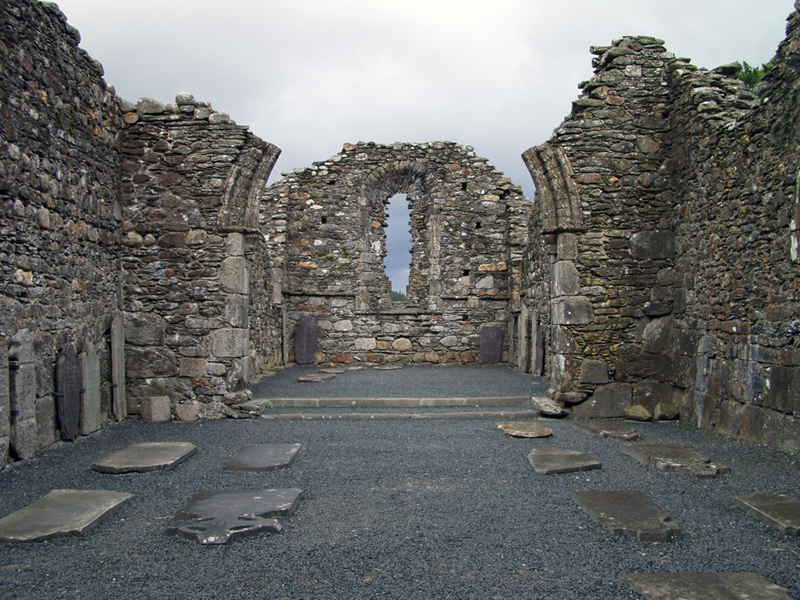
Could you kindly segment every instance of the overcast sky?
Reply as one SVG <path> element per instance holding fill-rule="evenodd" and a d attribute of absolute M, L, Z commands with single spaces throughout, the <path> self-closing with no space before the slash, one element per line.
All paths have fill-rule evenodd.
<path fill-rule="evenodd" d="M 668 50 L 707 69 L 738 60 L 757 66 L 771 59 L 785 33 L 785 19 L 794 8 L 791 0 L 148 0 L 58 0 L 61 9 L 82 35 L 81 46 L 104 65 L 106 81 L 124 98 L 134 102 L 140 97 L 152 97 L 167 103 L 179 92 L 188 91 L 283 150 L 271 179 L 336 154 L 345 142 L 368 141 L 382 143 L 448 140 L 472 146 L 532 197 L 535 189 L 519 155 L 528 148 L 546 141 L 567 114 L 579 92 L 577 85 L 592 76 L 590 45 L 606 45 L 624 35 L 651 35 L 665 40 Z"/>

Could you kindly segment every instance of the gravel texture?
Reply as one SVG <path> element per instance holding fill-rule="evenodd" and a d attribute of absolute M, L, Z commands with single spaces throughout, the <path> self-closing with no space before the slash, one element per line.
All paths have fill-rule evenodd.
<path fill-rule="evenodd" d="M 662 473 L 623 454 L 619 442 L 582 433 L 568 421 L 545 421 L 555 431 L 551 438 L 518 439 L 505 436 L 490 419 L 369 420 L 253 420 L 152 423 L 128 420 L 71 444 L 59 444 L 34 459 L 0 471 L 0 517 L 23 507 L 55 488 L 104 489 L 132 492 L 134 499 L 85 536 L 30 544 L 0 544 L 0 598 L 37 599 L 65 598 L 166 599 L 323 599 L 370 598 L 405 599 L 596 599 L 639 598 L 619 578 L 625 572 L 741 571 L 761 573 L 800 598 L 800 538 L 784 537 L 733 506 L 732 497 L 758 490 L 800 496 L 800 466 L 797 458 L 758 446 L 741 444 L 676 423 L 634 424 L 647 442 L 685 445 L 732 469 L 732 475 L 711 479 Z M 302 488 L 304 497 L 279 534 L 258 534 L 219 546 L 205 546 L 163 533 L 173 514 L 198 490 L 251 488 Z M 593 522 L 570 497 L 572 490 L 639 490 L 667 511 L 684 530 L 684 536 L 666 543 L 646 543 L 613 535 Z M 111 475 L 92 472 L 90 463 L 133 442 L 186 441 L 198 445 L 198 453 L 173 471 Z M 295 462 L 286 470 L 258 473 L 225 472 L 224 464 L 243 444 L 297 442 L 304 446 Z M 560 475 L 537 475 L 525 457 L 533 447 L 576 449 L 604 462 L 600 471 Z"/>

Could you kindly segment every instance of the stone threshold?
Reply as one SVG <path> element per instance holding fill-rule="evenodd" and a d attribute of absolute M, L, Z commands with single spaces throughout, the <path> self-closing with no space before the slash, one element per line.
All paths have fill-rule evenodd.
<path fill-rule="evenodd" d="M 262 419 L 277 420 L 364 420 L 397 419 L 416 419 L 420 420 L 429 419 L 525 419 L 538 418 L 541 414 L 535 410 L 520 410 L 514 411 L 490 410 L 488 411 L 459 411 L 437 412 L 358 412 L 336 413 L 319 411 L 309 412 L 277 413 L 269 413 L 260 415 Z"/>
<path fill-rule="evenodd" d="M 432 408 L 441 407 L 497 407 L 520 406 L 531 399 L 528 397 L 450 397 L 428 398 L 423 397 L 389 398 L 367 397 L 351 397 L 339 398 L 331 397 L 317 398 L 309 397 L 297 398 L 282 398 L 256 399 L 251 403 L 257 403 L 265 409 L 270 408 L 337 408 L 360 407 L 402 408 L 428 407 Z"/>

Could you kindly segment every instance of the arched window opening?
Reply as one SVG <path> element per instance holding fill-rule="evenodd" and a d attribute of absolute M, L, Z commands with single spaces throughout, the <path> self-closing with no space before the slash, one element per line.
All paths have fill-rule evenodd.
<path fill-rule="evenodd" d="M 392 301 L 406 301 L 411 259 L 410 209 L 406 194 L 397 194 L 386 200 L 386 255 L 384 259 L 384 266 L 386 275 L 390 281 L 391 297 Z"/>

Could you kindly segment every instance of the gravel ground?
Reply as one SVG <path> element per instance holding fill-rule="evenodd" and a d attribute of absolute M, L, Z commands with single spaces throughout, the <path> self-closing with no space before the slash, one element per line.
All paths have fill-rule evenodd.
<path fill-rule="evenodd" d="M 793 598 L 800 598 L 800 538 L 786 538 L 732 506 L 732 497 L 759 490 L 800 496 L 799 459 L 759 446 L 740 444 L 675 423 L 634 424 L 647 441 L 685 445 L 732 469 L 732 475 L 710 480 L 660 472 L 621 453 L 619 442 L 584 434 L 567 421 L 546 421 L 554 437 L 534 440 L 508 438 L 488 419 L 389 420 L 255 420 L 152 423 L 128 420 L 71 444 L 61 444 L 33 459 L 0 472 L 0 516 L 24 507 L 54 488 L 105 489 L 131 492 L 134 499 L 85 536 L 30 544 L 0 544 L 0 598 L 239 599 L 382 598 L 395 599 L 597 599 L 638 598 L 619 578 L 625 572 L 758 572 L 788 589 Z M 173 514 L 198 490 L 298 486 L 304 497 L 279 534 L 260 534 L 212 547 L 163 533 Z M 610 534 L 591 520 L 569 496 L 573 490 L 639 489 L 667 511 L 684 530 L 684 536 L 666 543 L 646 543 Z M 91 462 L 130 443 L 143 441 L 189 441 L 199 446 L 198 454 L 171 472 L 117 475 L 102 475 L 89 469 Z M 286 470 L 263 473 L 224 472 L 224 463 L 245 443 L 302 443 L 297 461 Z M 603 470 L 577 474 L 538 476 L 525 457 L 533 447 L 579 449 L 603 462 Z"/>

